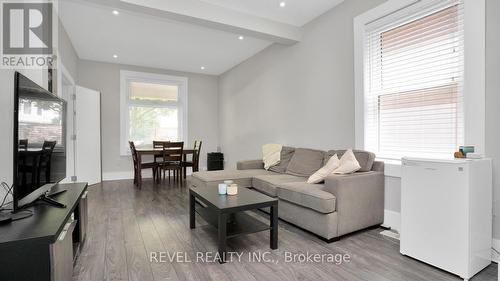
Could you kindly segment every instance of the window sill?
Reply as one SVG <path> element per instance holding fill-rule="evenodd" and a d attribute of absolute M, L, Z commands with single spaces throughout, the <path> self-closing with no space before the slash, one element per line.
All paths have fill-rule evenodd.
<path fill-rule="evenodd" d="M 377 158 L 376 161 L 379 161 L 384 162 L 384 167 L 385 167 L 384 171 L 384 175 L 388 177 L 402 178 L 401 177 L 401 167 L 402 165 L 400 160 Z"/>

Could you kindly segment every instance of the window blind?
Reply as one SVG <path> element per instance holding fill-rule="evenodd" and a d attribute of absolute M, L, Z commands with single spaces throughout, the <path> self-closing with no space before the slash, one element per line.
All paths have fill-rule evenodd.
<path fill-rule="evenodd" d="M 463 19 L 463 3 L 459 1 L 422 1 L 416 5 L 411 6 L 373 22 L 366 27 L 365 40 L 365 148 L 375 152 L 380 158 L 399 159 L 404 156 L 427 157 L 449 157 L 463 144 L 464 134 L 463 91 L 464 54 Z"/>

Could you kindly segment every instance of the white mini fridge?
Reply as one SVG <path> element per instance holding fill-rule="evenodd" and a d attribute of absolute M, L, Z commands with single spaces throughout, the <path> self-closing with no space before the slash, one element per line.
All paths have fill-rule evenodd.
<path fill-rule="evenodd" d="M 457 275 L 466 281 L 491 263 L 492 223 L 492 168 L 491 159 L 456 159 L 444 160 L 409 158 L 402 158 L 400 253 L 409 256 Z"/>

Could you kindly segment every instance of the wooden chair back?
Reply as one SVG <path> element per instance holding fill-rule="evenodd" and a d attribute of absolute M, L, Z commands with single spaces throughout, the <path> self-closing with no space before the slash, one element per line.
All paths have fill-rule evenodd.
<path fill-rule="evenodd" d="M 156 148 L 163 148 L 163 146 L 165 143 L 169 143 L 171 141 L 153 141 L 153 147 Z"/>
<path fill-rule="evenodd" d="M 194 144 L 194 149 L 195 151 L 193 155 L 193 172 L 195 172 L 199 171 L 199 164 L 201 149 L 202 145 L 202 141 L 200 141 L 196 140 Z"/>
<path fill-rule="evenodd" d="M 164 144 L 170 142 L 168 141 L 153 141 L 153 148 L 163 148 Z M 155 155 L 154 158 L 155 162 L 157 162 L 159 158 L 160 159 L 163 157 L 159 155 Z"/>
<path fill-rule="evenodd" d="M 163 146 L 163 161 L 169 163 L 169 165 L 180 165 L 182 164 L 183 156 L 183 152 L 184 142 L 165 142 Z"/>
<path fill-rule="evenodd" d="M 43 145 L 42 146 L 42 150 L 54 150 L 55 147 L 57 142 L 55 141 L 44 141 Z"/>
<path fill-rule="evenodd" d="M 138 158 L 137 160 L 137 154 L 134 142 L 133 141 L 129 141 L 129 145 L 131 152 L 133 162 L 135 170 L 137 167 Z"/>
<path fill-rule="evenodd" d="M 52 154 L 57 143 L 56 141 L 44 141 L 43 145 L 42 146 L 42 152 L 40 158 L 40 166 L 48 165 L 49 162 L 50 164 Z"/>
<path fill-rule="evenodd" d="M 27 150 L 28 148 L 28 139 L 20 139 L 19 141 L 18 148 L 22 150 Z"/>

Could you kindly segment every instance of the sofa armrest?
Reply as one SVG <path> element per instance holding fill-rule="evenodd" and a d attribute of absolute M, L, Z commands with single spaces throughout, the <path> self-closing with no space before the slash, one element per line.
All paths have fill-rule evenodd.
<path fill-rule="evenodd" d="M 325 180 L 325 186 L 322 190 L 332 193 L 336 198 L 336 210 L 338 213 L 338 236 L 375 225 L 383 223 L 384 215 L 384 172 L 371 171 L 344 175 L 334 175 L 328 176 Z"/>
<path fill-rule="evenodd" d="M 237 162 L 237 170 L 259 169 L 264 169 L 264 164 L 262 160 L 244 160 L 246 161 L 241 161 Z"/>
<path fill-rule="evenodd" d="M 374 161 L 373 165 L 371 170 L 374 171 L 380 172 L 384 172 L 385 170 L 385 163 L 381 161 Z"/>

